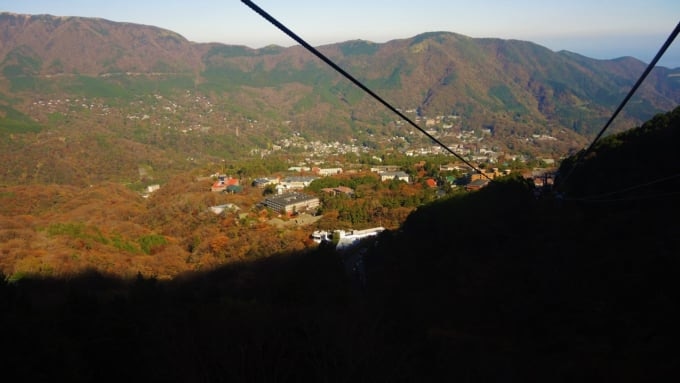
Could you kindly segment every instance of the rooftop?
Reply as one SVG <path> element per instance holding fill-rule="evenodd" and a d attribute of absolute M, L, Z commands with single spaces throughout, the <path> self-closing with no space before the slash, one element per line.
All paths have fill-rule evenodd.
<path fill-rule="evenodd" d="M 292 193 L 287 193 L 279 195 L 272 196 L 265 198 L 265 202 L 283 204 L 289 204 L 311 200 L 316 199 L 317 197 L 310 195 L 305 194 L 296 192 L 290 192 Z"/>

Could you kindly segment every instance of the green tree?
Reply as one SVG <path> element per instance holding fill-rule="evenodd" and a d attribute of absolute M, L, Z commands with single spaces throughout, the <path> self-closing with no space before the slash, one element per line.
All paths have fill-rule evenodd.
<path fill-rule="evenodd" d="M 265 196 L 274 194 L 276 190 L 274 185 L 273 184 L 269 184 L 265 186 L 265 187 L 262 194 Z"/>

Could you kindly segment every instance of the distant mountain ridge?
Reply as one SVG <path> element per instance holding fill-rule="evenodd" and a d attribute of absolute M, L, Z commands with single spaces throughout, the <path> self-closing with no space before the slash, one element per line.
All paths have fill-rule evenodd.
<path fill-rule="evenodd" d="M 117 22 L 96 18 L 70 17 L 56 17 L 48 15 L 22 15 L 3 13 L 0 16 L 0 28 L 2 35 L 0 50 L 0 55 L 3 59 L 3 72 L 6 76 L 15 74 L 34 75 L 48 75 L 76 73 L 91 75 L 100 75 L 104 73 L 121 71 L 130 72 L 177 71 L 190 71 L 199 64 L 198 55 L 192 53 L 195 45 L 176 33 L 156 27 Z"/>
<path fill-rule="evenodd" d="M 116 22 L 95 18 L 0 13 L 0 131 L 23 132 L 38 131 L 47 119 L 57 126 L 63 114 L 36 115 L 29 105 L 37 99 L 88 97 L 99 99 L 122 116 L 134 114 L 132 100 L 154 94 L 170 98 L 190 92 L 210 100 L 212 114 L 200 113 L 191 116 L 174 113 L 163 117 L 177 125 L 193 121 L 197 124 L 226 127 L 238 133 L 222 144 L 234 150 L 271 144 L 273 137 L 290 134 L 291 129 L 316 139 L 364 142 L 389 147 L 393 135 L 408 136 L 398 117 L 389 111 L 300 46 L 253 49 L 244 46 L 191 42 L 174 32 L 152 26 Z M 437 116 L 453 116 L 460 119 L 453 129 L 489 132 L 487 144 L 502 151 L 526 153 L 535 152 L 562 154 L 582 147 L 601 128 L 647 66 L 630 56 L 613 60 L 596 60 L 567 51 L 555 52 L 531 42 L 490 38 L 473 38 L 450 32 L 428 32 L 409 38 L 380 43 L 357 40 L 317 47 L 320 51 L 396 107 L 412 114 L 424 127 Z M 680 69 L 655 68 L 611 128 L 612 132 L 631 128 L 659 113 L 670 110 L 680 103 Z M 259 120 L 263 129 L 236 129 L 234 121 Z M 128 139 L 159 149 L 155 141 L 118 132 Z M 121 130 L 121 118 L 106 122 L 106 130 Z M 216 152 L 217 143 L 211 147 L 195 142 L 192 148 Z M 440 134 L 448 134 L 447 144 L 456 144 L 455 134 L 443 129 Z M 552 141 L 534 141 L 531 136 L 552 137 Z"/>

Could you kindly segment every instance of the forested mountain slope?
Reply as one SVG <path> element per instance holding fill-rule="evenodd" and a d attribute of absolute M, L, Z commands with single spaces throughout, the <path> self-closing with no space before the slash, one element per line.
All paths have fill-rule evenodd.
<path fill-rule="evenodd" d="M 35 173 L 36 166 L 54 182 L 65 184 L 123 180 L 132 182 L 141 163 L 152 166 L 165 174 L 215 162 L 224 157 L 245 157 L 254 149 L 268 149 L 279 140 L 299 133 L 310 140 L 351 143 L 394 151 L 431 145 L 429 140 L 300 46 L 251 49 L 244 46 L 193 43 L 174 32 L 155 27 L 90 18 L 1 13 L 0 18 L 0 153 L 8 168 L 1 176 L 4 183 L 40 183 Z M 497 152 L 558 158 L 582 147 L 598 131 L 646 67 L 644 63 L 629 57 L 599 61 L 569 52 L 556 52 L 527 41 L 473 38 L 449 32 L 428 32 L 409 38 L 380 43 L 357 40 L 317 47 L 320 51 L 450 146 L 461 144 L 460 135 L 472 132 L 485 140 L 469 150 L 492 149 Z M 612 127 L 612 132 L 620 131 L 675 107 L 680 101 L 680 84 L 677 69 L 656 67 Z M 449 123 L 437 118 L 449 116 Z"/>
<path fill-rule="evenodd" d="M 680 109 L 658 115 L 640 127 L 602 141 L 557 190 L 564 198 L 547 190 L 537 199 L 532 184 L 517 176 L 499 179 L 480 191 L 435 202 L 416 209 L 400 230 L 387 231 L 354 255 L 334 253 L 331 247 L 297 254 L 280 254 L 255 261 L 232 264 L 211 272 L 186 274 L 167 282 L 142 277 L 122 280 L 93 272 L 65 280 L 33 278 L 0 282 L 1 326 L 9 330 L 4 338 L 5 376 L 33 380 L 61 378 L 73 381 L 167 380 L 256 381 L 499 381 L 604 381 L 631 382 L 662 381 L 678 373 L 680 354 L 677 350 L 680 295 L 675 287 L 680 266 L 677 224 L 665 218 L 678 210 L 678 177 L 677 147 Z M 658 165 L 645 170 L 647 160 Z M 347 259 L 364 261 L 347 265 Z"/>

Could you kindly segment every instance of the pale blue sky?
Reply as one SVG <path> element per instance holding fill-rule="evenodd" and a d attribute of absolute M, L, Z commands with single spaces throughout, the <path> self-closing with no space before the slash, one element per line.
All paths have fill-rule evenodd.
<path fill-rule="evenodd" d="M 450 31 L 473 37 L 492 37 L 533 41 L 555 51 L 564 49 L 599 59 L 632 56 L 649 63 L 680 20 L 680 1 L 676 0 L 561 0 L 439 0 L 435 1 L 395 0 L 327 0 L 252 0 L 256 4 L 314 46 L 355 39 L 383 42 L 394 39 L 411 37 L 419 33 L 435 31 Z M 297 43 L 256 13 L 240 0 L 123 0 L 102 2 L 93 0 L 0 0 L 0 10 L 17 13 L 96 17 L 117 21 L 152 25 L 172 30 L 192 41 L 245 45 L 256 49 L 269 44 L 289 46 Z M 680 42 L 678 37 L 659 64 L 670 67 L 680 67 Z"/>

